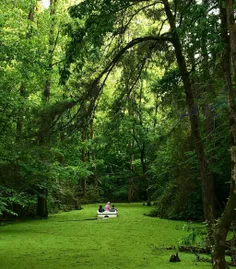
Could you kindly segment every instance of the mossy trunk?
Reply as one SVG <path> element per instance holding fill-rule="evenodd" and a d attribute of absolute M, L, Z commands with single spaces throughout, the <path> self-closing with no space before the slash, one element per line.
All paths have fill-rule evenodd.
<path fill-rule="evenodd" d="M 232 222 L 236 217 L 236 210 L 235 212 L 236 204 L 235 181 L 233 184 L 231 181 L 231 188 L 228 202 L 224 211 L 222 215 L 215 228 L 215 232 L 214 237 L 215 240 L 214 245 L 212 250 L 213 268 L 214 269 L 228 269 L 228 266 L 225 260 L 225 256 L 226 240 L 229 229 Z M 235 159 L 236 161 L 236 150 L 234 153 Z M 233 171 L 234 175 L 236 174 Z"/>
<path fill-rule="evenodd" d="M 219 227 L 215 229 L 215 243 L 212 251 L 213 267 L 215 269 L 227 269 L 228 267 L 228 266 L 225 260 L 225 251 L 226 239 L 228 231 L 227 229 L 223 229 Z"/>

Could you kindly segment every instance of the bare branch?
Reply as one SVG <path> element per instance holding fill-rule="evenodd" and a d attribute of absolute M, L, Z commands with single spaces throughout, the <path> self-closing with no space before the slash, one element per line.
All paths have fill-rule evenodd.
<path fill-rule="evenodd" d="M 160 35 L 166 21 L 168 21 L 167 17 L 164 21 L 163 19 L 159 32 L 158 33 L 158 37 Z"/>

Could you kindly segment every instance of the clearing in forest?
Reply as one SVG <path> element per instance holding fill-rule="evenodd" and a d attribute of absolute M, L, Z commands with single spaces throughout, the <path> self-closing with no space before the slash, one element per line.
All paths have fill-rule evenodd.
<path fill-rule="evenodd" d="M 99 205 L 85 205 L 83 210 L 51 215 L 48 220 L 40 220 L 24 221 L 11 225 L 0 227 L 0 268 L 9 269 L 58 269 L 63 268 L 72 269 L 76 268 L 83 269 L 89 268 L 94 269 L 127 269 L 137 269 L 141 268 L 158 269 L 178 268 L 183 269 L 202 268 L 211 268 L 211 264 L 203 263 L 197 263 L 194 255 L 182 253 L 179 254 L 181 262 L 177 263 L 170 263 L 169 259 L 174 250 L 163 250 L 164 247 L 177 246 L 179 238 L 187 235 L 187 232 L 182 230 L 184 222 L 164 220 L 156 218 L 145 217 L 143 213 L 148 212 L 150 207 L 143 206 L 139 203 L 135 204 L 115 204 L 119 211 L 119 217 L 114 219 L 96 220 L 96 211 Z"/>

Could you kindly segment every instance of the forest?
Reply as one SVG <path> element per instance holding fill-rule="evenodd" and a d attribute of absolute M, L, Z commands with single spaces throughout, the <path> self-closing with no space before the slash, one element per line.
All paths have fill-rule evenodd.
<path fill-rule="evenodd" d="M 44 221 L 60 212 L 81 212 L 93 204 L 104 204 L 108 201 L 128 204 L 139 203 L 150 218 L 203 223 L 206 231 L 204 246 L 206 253 L 210 254 L 213 269 L 225 269 L 236 265 L 236 66 L 236 0 L 42 0 L 2 0 L 0 7 L 0 209 L 1 224 L 8 220 L 35 219 Z M 227 245 L 230 241 L 231 264 L 226 258 Z"/>

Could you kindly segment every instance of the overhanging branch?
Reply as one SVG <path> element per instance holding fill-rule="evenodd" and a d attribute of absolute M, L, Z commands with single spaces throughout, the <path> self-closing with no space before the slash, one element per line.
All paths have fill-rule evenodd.
<path fill-rule="evenodd" d="M 111 67 L 113 68 L 123 55 L 123 54 L 131 48 L 141 43 L 150 41 L 163 42 L 173 42 L 172 38 L 167 36 L 167 34 L 160 36 L 148 36 L 144 37 L 136 38 L 131 41 L 123 48 L 117 53 L 113 59 L 104 69 L 100 74 L 95 81 L 99 81 L 104 74 L 109 71 Z"/>
<path fill-rule="evenodd" d="M 136 38 L 131 41 L 117 53 L 114 57 L 105 67 L 97 77 L 97 78 L 93 80 L 88 89 L 80 98 L 73 102 L 73 106 L 76 106 L 77 104 L 84 103 L 86 99 L 87 100 L 90 100 L 90 104 L 95 104 L 96 100 L 99 96 L 102 89 L 105 83 L 102 83 L 99 87 L 100 81 L 105 74 L 110 74 L 114 67 L 119 61 L 124 54 L 130 49 L 139 44 L 144 42 L 148 42 L 155 41 L 156 43 L 161 42 L 159 43 L 169 42 L 173 43 L 173 42 L 172 38 L 168 36 L 169 32 L 167 34 L 159 36 L 148 36 L 144 37 Z M 53 133 L 61 130 L 66 128 L 72 121 L 75 117 L 72 117 L 72 120 L 71 120 L 53 132 Z M 81 108 L 79 108 L 76 114 L 76 115 L 80 115 Z M 61 115 L 59 117 L 68 109 L 65 109 L 65 111 L 61 111 Z M 106 80 L 108 76 L 107 75 L 105 80 Z M 91 113 L 91 108 L 89 110 Z M 83 112 L 83 116 L 85 116 Z"/>

